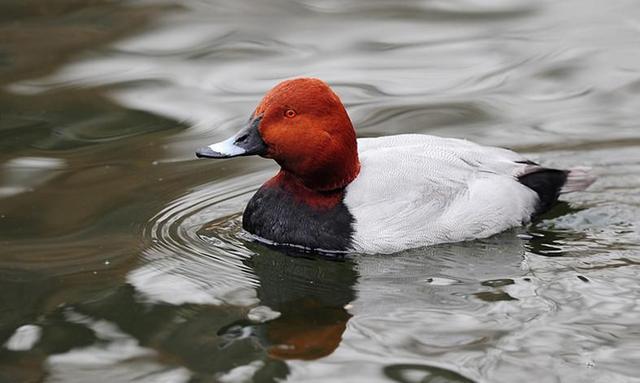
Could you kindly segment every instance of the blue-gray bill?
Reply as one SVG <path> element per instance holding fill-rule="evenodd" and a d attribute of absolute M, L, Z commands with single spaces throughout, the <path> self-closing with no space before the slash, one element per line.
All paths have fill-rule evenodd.
<path fill-rule="evenodd" d="M 195 154 L 199 158 L 228 158 L 240 156 L 259 155 L 267 154 L 267 146 L 261 136 L 258 128 L 261 118 L 252 119 L 246 127 L 233 136 L 223 141 L 204 147 L 198 149 Z"/>

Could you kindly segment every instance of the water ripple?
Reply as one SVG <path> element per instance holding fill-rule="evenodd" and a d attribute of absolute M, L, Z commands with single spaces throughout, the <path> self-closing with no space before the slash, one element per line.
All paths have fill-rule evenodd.
<path fill-rule="evenodd" d="M 238 212 L 250 196 L 259 180 L 265 178 L 265 172 L 258 172 L 249 175 L 241 180 L 218 181 L 213 188 L 211 184 L 204 184 L 201 188 L 174 200 L 148 222 L 144 230 L 144 236 L 147 240 L 148 246 L 144 251 L 145 264 L 128 275 L 128 279 L 139 290 L 154 300 L 160 300 L 176 304 L 185 302 L 251 304 L 256 301 L 251 289 L 258 283 L 251 271 L 242 261 L 253 254 L 245 245 L 241 236 L 240 217 Z"/>

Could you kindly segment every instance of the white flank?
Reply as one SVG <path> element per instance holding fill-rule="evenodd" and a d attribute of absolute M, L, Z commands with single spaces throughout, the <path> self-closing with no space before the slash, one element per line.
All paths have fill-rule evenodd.
<path fill-rule="evenodd" d="M 358 143 L 361 163 L 361 173 L 347 188 L 345 203 L 355 218 L 354 250 L 360 252 L 390 253 L 404 249 L 449 242 L 455 242 L 487 237 L 529 221 L 539 199 L 535 192 L 517 181 L 517 176 L 524 173 L 528 165 L 515 162 L 526 160 L 518 154 L 502 148 L 487 147 L 463 140 L 422 135 L 399 135 L 387 137 L 360 139 Z"/>

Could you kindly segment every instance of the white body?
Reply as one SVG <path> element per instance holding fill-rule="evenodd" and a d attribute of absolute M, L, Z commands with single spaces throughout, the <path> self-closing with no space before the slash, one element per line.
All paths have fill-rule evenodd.
<path fill-rule="evenodd" d="M 487 237 L 513 227 L 528 223 L 538 201 L 537 193 L 517 181 L 517 177 L 540 167 L 515 161 L 527 161 L 516 153 L 505 149 L 483 146 L 464 140 L 422 135 L 398 135 L 387 137 L 358 139 L 358 146 L 361 169 L 360 174 L 347 188 L 344 202 L 355 219 L 353 242 L 353 251 L 369 253 L 386 253 L 433 244 L 468 240 Z"/>

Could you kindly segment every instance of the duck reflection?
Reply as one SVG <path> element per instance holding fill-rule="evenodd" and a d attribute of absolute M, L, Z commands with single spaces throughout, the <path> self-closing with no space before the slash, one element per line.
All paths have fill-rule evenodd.
<path fill-rule="evenodd" d="M 561 201 L 549 211 L 534 221 L 527 231 L 530 237 L 524 247 L 533 254 L 549 257 L 561 257 L 571 255 L 571 251 L 566 251 L 573 246 L 566 246 L 567 243 L 577 243 L 584 240 L 587 236 L 586 233 L 572 230 L 559 230 L 552 227 L 547 229 L 542 223 L 546 220 L 552 220 L 564 216 L 577 213 L 583 209 L 573 207 L 565 201 Z M 595 251 L 584 250 L 582 255 L 589 253 L 595 253 Z"/>
<path fill-rule="evenodd" d="M 339 346 L 348 321 L 351 317 L 345 307 L 355 299 L 354 286 L 358 278 L 352 261 L 344 258 L 328 259 L 290 251 L 283 251 L 248 242 L 247 246 L 254 254 L 242 260 L 246 276 L 258 282 L 252 304 L 179 302 L 150 298 L 144 286 L 133 283 L 118 284 L 81 303 L 64 304 L 42 318 L 26 323 L 35 323 L 43 330 L 39 339 L 30 350 L 0 350 L 0 365 L 23 360 L 36 360 L 43 375 L 49 368 L 57 378 L 74 377 L 69 367 L 87 360 L 87 354 L 100 357 L 106 379 L 112 370 L 127 368 L 135 370 L 154 366 L 157 371 L 172 369 L 187 369 L 191 381 L 217 381 L 243 367 L 250 370 L 255 381 L 273 381 L 286 377 L 289 371 L 286 363 L 288 359 L 310 360 L 328 356 Z M 13 331 L 7 327 L 3 339 L 7 340 Z M 20 321 L 12 320 L 11 328 L 18 328 Z M 5 378 L 22 381 L 17 375 Z"/>
<path fill-rule="evenodd" d="M 258 254 L 247 261 L 261 281 L 258 296 L 261 303 L 280 313 L 280 316 L 257 327 L 257 332 L 271 357 L 282 359 L 299 359 L 308 360 L 320 358 L 331 354 L 339 345 L 347 323 L 351 316 L 345 307 L 356 298 L 354 288 L 357 278 L 357 274 L 353 266 L 353 261 L 342 257 L 327 259 L 302 253 L 286 250 L 287 256 L 278 251 L 254 244 L 248 245 Z"/>
<path fill-rule="evenodd" d="M 285 359 L 311 360 L 329 355 L 338 347 L 350 315 L 344 307 L 355 298 L 354 288 L 357 278 L 352 262 L 345 259 L 322 259 L 292 252 L 283 253 L 260 245 L 249 245 L 256 254 L 243 261 L 260 281 L 256 291 L 260 306 L 251 307 L 230 305 L 148 303 L 132 284 L 123 286 L 104 299 L 75 306 L 73 310 L 94 319 L 105 319 L 117 325 L 121 330 L 137 339 L 141 345 L 157 350 L 163 364 L 186 367 L 199 377 L 224 375 L 238 366 L 255 366 L 254 378 L 259 380 L 283 378 L 289 373 Z"/>

